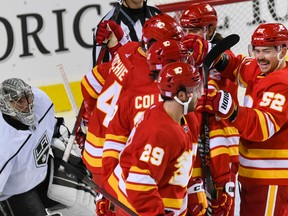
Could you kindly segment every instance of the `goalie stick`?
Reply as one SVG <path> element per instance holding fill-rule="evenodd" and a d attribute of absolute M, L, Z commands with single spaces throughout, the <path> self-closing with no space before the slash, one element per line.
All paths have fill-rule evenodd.
<path fill-rule="evenodd" d="M 69 84 L 64 68 L 62 64 L 58 65 L 59 72 L 60 72 L 65 89 L 70 102 L 73 110 L 76 117 L 76 120 L 71 134 L 69 138 L 69 140 L 62 158 L 65 162 L 67 162 L 69 158 L 71 150 L 73 146 L 78 128 L 81 127 L 82 131 L 86 131 L 86 129 L 83 123 L 82 118 L 83 115 L 85 111 L 85 107 L 82 101 L 81 106 L 79 111 L 77 106 L 70 87 Z M 63 167 L 60 167 L 60 169 L 63 169 Z"/>
<path fill-rule="evenodd" d="M 89 186 L 101 194 L 106 198 L 132 216 L 137 215 L 137 214 L 130 209 L 114 197 L 111 195 L 101 187 L 94 183 L 88 176 L 84 174 L 72 165 L 68 163 L 68 162 L 73 144 L 74 144 L 75 136 L 79 127 L 84 127 L 82 121 L 82 117 L 85 111 L 84 101 L 83 100 L 79 112 L 76 103 L 71 91 L 67 77 L 64 70 L 63 65 L 58 65 L 61 74 L 65 89 L 75 114 L 77 114 L 76 120 L 71 134 L 67 145 L 65 149 L 59 169 L 59 171 L 66 172 L 71 173 L 78 177 L 83 183 Z M 84 131 L 84 129 L 81 130 Z"/>
<path fill-rule="evenodd" d="M 82 128 L 81 124 L 83 124 L 82 121 L 82 117 L 85 111 L 84 101 L 83 100 L 79 112 L 76 103 L 71 91 L 67 77 L 64 70 L 63 65 L 58 65 L 63 81 L 64 85 L 66 91 L 73 109 L 75 114 L 77 114 L 76 120 L 71 134 L 67 145 L 63 155 L 61 163 L 59 169 L 59 171 L 65 171 L 69 173 L 69 172 L 73 174 L 79 178 L 83 183 L 89 186 L 101 194 L 106 198 L 132 216 L 137 215 L 137 214 L 130 209 L 114 197 L 101 187 L 96 184 L 86 175 L 72 165 L 68 163 L 68 161 L 75 138 L 76 133 L 79 127 L 81 127 Z M 84 131 L 83 129 L 81 130 Z"/>
<path fill-rule="evenodd" d="M 202 129 L 203 131 L 201 135 L 201 139 L 199 142 L 199 150 L 203 167 L 205 171 L 205 186 L 206 195 L 208 202 L 208 206 L 206 214 L 209 216 L 212 216 L 212 198 L 215 198 L 215 189 L 212 178 L 210 168 L 210 148 L 209 125 L 209 117 L 207 113 L 203 113 L 202 120 Z M 240 38 L 237 34 L 233 34 L 226 37 L 212 48 L 205 58 L 203 62 L 203 69 L 204 73 L 203 76 L 203 80 L 204 88 L 207 89 L 208 87 L 208 82 L 209 70 L 213 62 L 224 52 L 232 47 L 239 42 Z"/>

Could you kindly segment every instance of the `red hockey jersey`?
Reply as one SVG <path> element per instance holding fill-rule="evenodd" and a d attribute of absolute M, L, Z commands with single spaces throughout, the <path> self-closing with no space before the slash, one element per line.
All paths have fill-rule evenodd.
<path fill-rule="evenodd" d="M 198 134 L 192 134 L 187 124 L 180 125 L 171 118 L 166 112 L 163 107 L 163 103 L 151 106 L 151 108 L 145 112 L 143 119 L 136 127 L 131 134 L 126 146 L 120 155 L 120 164 L 122 171 L 122 175 L 125 185 L 121 184 L 121 179 L 119 185 L 122 192 L 126 191 L 127 197 L 129 202 L 140 215 L 156 215 L 164 214 L 164 210 L 170 210 L 174 211 L 176 215 L 185 215 L 187 206 L 187 200 L 186 193 L 189 180 L 192 175 L 193 144 L 198 145 L 192 141 L 198 138 Z"/>
<path fill-rule="evenodd" d="M 288 144 L 287 140 L 288 132 L 288 75 L 288 65 L 284 68 L 280 70 L 274 71 L 268 74 L 262 74 L 255 59 L 254 60 L 240 56 L 236 57 L 231 57 L 228 65 L 222 75 L 234 80 L 238 79 L 246 89 L 244 101 L 244 107 L 239 107 L 237 118 L 230 124 L 237 128 L 240 134 L 239 155 L 240 160 L 239 177 L 239 181 L 243 183 L 268 185 L 288 185 L 288 177 L 287 173 L 288 161 Z"/>
<path fill-rule="evenodd" d="M 103 67 L 99 66 L 93 69 L 93 75 L 85 76 L 82 83 L 88 93 L 96 93 L 94 96 L 91 94 L 91 98 L 96 99 L 96 104 L 92 115 L 90 118 L 88 125 L 88 130 L 83 153 L 83 160 L 86 166 L 92 173 L 97 174 L 101 173 L 104 140 L 107 128 L 117 102 L 120 96 L 122 91 L 142 85 L 151 85 L 153 82 L 149 75 L 150 69 L 147 63 L 144 53 L 140 53 L 140 43 L 134 42 L 129 42 L 117 50 L 117 54 L 113 58 L 110 63 L 110 67 Z M 90 82 L 90 85 L 86 84 Z"/>
<path fill-rule="evenodd" d="M 128 139 L 128 137 L 134 126 L 139 119 L 143 114 L 145 110 L 149 108 L 152 104 L 156 103 L 162 100 L 160 95 L 159 89 L 155 81 L 153 84 L 132 89 L 123 92 L 123 93 L 119 99 L 112 118 L 107 129 L 105 141 L 104 146 L 102 164 L 102 178 L 107 179 L 113 171 L 119 162 L 119 153 L 123 150 Z"/>

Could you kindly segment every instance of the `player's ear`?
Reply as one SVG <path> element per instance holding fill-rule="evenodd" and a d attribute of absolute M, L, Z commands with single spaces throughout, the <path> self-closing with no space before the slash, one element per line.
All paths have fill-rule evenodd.
<path fill-rule="evenodd" d="M 215 29 L 216 28 L 212 25 L 209 25 L 208 28 L 208 34 L 210 38 L 214 33 Z"/>
<path fill-rule="evenodd" d="M 287 52 L 287 47 L 285 46 L 281 49 L 280 58 L 281 58 L 285 57 Z"/>
<path fill-rule="evenodd" d="M 182 102 L 186 102 L 188 97 L 187 96 L 186 92 L 183 90 L 179 90 L 177 94 L 177 96 Z"/>

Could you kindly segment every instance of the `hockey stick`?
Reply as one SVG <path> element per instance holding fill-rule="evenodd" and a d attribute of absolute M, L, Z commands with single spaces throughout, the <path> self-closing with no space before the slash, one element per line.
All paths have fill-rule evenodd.
<path fill-rule="evenodd" d="M 202 124 L 203 130 L 203 134 L 201 134 L 201 142 L 199 142 L 199 150 L 203 167 L 205 170 L 206 195 L 208 202 L 208 207 L 206 213 L 208 216 L 212 216 L 212 198 L 215 198 L 215 189 L 212 178 L 210 168 L 210 148 L 209 125 L 209 116 L 207 113 L 203 113 L 203 120 Z M 232 47 L 237 44 L 240 39 L 239 35 L 233 34 L 226 37 L 212 48 L 205 58 L 203 62 L 203 71 L 204 69 L 203 80 L 204 88 L 207 89 L 208 87 L 208 83 L 209 69 L 214 61 L 224 52 Z"/>
<path fill-rule="evenodd" d="M 70 87 L 69 84 L 64 68 L 62 64 L 59 65 L 58 66 L 59 72 L 60 72 L 65 89 L 70 102 L 75 115 L 76 115 L 76 120 L 71 134 L 69 138 L 69 140 L 64 152 L 62 160 L 66 162 L 68 161 L 74 142 L 75 141 L 76 133 L 79 127 L 81 127 L 81 129 L 85 131 L 86 130 L 84 124 L 83 126 L 82 117 L 85 111 L 85 108 L 83 102 L 82 103 L 79 111 L 77 106 Z M 59 169 L 63 171 L 63 167 L 61 165 Z"/>
<path fill-rule="evenodd" d="M 89 186 L 101 194 L 107 199 L 111 201 L 111 202 L 119 207 L 131 216 L 137 216 L 137 214 L 121 202 L 113 196 L 109 194 L 106 190 L 101 187 L 94 182 L 93 182 L 91 178 L 90 178 L 82 172 L 76 168 L 72 165 L 62 160 L 60 164 L 61 164 L 61 166 L 65 167 L 65 170 L 69 173 L 73 174 L 79 178 L 83 183 Z"/>

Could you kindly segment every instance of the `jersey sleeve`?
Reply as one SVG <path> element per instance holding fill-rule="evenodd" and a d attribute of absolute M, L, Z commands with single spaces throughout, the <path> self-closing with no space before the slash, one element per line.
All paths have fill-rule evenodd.
<path fill-rule="evenodd" d="M 202 116 L 201 113 L 197 112 L 189 112 L 185 117 L 187 124 L 192 132 L 193 153 L 193 168 L 192 177 L 195 178 L 199 178 L 203 176 L 202 171 L 202 164 L 199 150 L 198 146 L 198 142 L 200 130 L 200 127 L 202 119 L 201 120 Z"/>
<path fill-rule="evenodd" d="M 4 163 L 4 164 L 1 163 L 0 166 L 1 166 L 0 169 L 0 201 L 3 200 L 4 200 L 5 194 L 2 194 L 7 181 L 12 170 L 12 166 L 13 167 L 11 164 L 13 163 L 13 160 L 11 161 L 7 164 Z M 0 156 L 1 162 L 4 162 L 6 161 L 5 159 Z"/>
<path fill-rule="evenodd" d="M 252 79 L 253 73 L 245 72 L 247 71 L 243 68 L 247 68 L 251 62 L 252 60 L 252 58 L 246 57 L 242 55 L 234 56 L 234 54 L 228 53 L 225 54 L 229 55 L 229 60 L 228 64 L 224 70 L 220 72 L 221 76 L 222 76 L 229 79 L 230 81 L 235 82 L 239 84 L 243 87 L 247 87 L 247 82 Z"/>
<path fill-rule="evenodd" d="M 115 113 L 108 126 L 105 138 L 105 141 L 103 149 L 102 168 L 102 175 L 104 179 L 108 179 L 112 172 L 119 162 L 119 153 L 123 150 L 128 139 L 128 137 L 134 125 L 129 121 L 129 115 L 132 115 L 129 111 L 131 105 L 127 99 L 122 100 L 120 99 L 118 104 L 115 108 Z"/>
<path fill-rule="evenodd" d="M 210 166 L 212 178 L 216 188 L 224 187 L 225 183 L 231 181 L 231 172 L 230 163 L 234 157 L 238 157 L 238 151 L 239 135 L 238 131 L 235 127 L 229 126 L 224 126 L 221 121 L 216 120 L 215 116 L 209 116 L 210 142 Z M 238 161 L 233 161 L 236 162 Z"/>
<path fill-rule="evenodd" d="M 95 67 L 85 75 L 81 81 L 81 89 L 82 95 L 86 104 L 92 110 L 101 91 L 107 77 L 109 73 L 109 69 L 110 63 L 103 63 Z"/>

